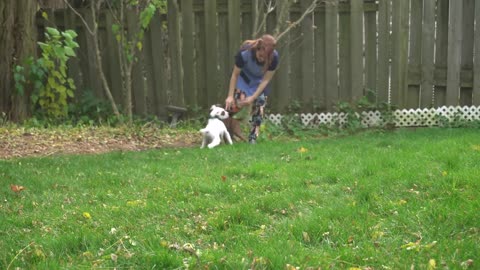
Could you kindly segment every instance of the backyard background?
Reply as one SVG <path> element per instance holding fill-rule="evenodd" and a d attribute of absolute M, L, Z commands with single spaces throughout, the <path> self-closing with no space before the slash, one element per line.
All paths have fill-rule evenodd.
<path fill-rule="evenodd" d="M 299 102 L 303 113 L 332 112 L 339 101 L 354 102 L 371 90 L 377 93 L 369 97 L 371 101 L 379 103 L 389 102 L 401 109 L 480 105 L 480 30 L 474 26 L 480 17 L 480 0 L 451 1 L 447 0 L 413 0 L 409 1 L 373 0 L 360 1 L 330 0 L 321 4 L 297 26 L 280 40 L 278 47 L 281 57 L 279 68 L 274 79 L 269 108 L 274 113 L 284 113 L 292 101 Z M 168 0 L 168 14 L 156 14 L 144 39 L 142 53 L 133 70 L 133 110 L 135 114 L 165 117 L 168 113 L 165 105 L 175 105 L 193 109 L 208 108 L 211 104 L 224 102 L 233 63 L 233 57 L 243 40 L 252 38 L 254 21 L 266 10 L 266 4 L 274 1 L 242 0 L 184 0 L 180 1 Z M 97 97 L 106 98 L 93 60 L 95 51 L 90 38 L 78 16 L 67 8 L 46 9 L 49 14 L 48 22 L 38 15 L 37 22 L 40 40 L 45 26 L 73 29 L 79 34 L 77 40 L 81 46 L 77 50 L 78 57 L 70 61 L 70 75 L 76 80 L 76 98 L 86 91 L 92 91 Z M 117 57 L 117 42 L 111 28 L 113 17 L 106 11 L 100 18 L 99 37 L 104 69 L 115 100 L 121 100 L 122 94 L 119 61 Z M 294 3 L 289 12 L 289 21 L 277 22 L 277 8 L 268 14 L 264 31 L 270 33 L 278 23 L 288 24 L 297 20 L 309 6 L 312 0 L 301 0 Z M 9 89 L 1 92 L 3 112 L 8 110 Z M 88 10 L 78 10 L 88 19 Z"/>

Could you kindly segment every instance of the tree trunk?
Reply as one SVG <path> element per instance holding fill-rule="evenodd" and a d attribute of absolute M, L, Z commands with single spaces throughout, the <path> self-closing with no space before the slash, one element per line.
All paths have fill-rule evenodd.
<path fill-rule="evenodd" d="M 13 84 L 12 70 L 14 55 L 14 45 L 13 41 L 14 23 L 14 19 L 15 1 L 11 0 L 9 1 L 0 1 L 0 25 L 3 30 L 0 33 L 0 59 L 3 59 L 0 62 L 0 113 L 9 113 L 11 106 L 11 102 L 10 97 Z"/>
<path fill-rule="evenodd" d="M 3 29 L 0 33 L 0 57 L 2 60 L 0 63 L 0 111 L 8 114 L 11 120 L 18 121 L 24 120 L 28 114 L 29 97 L 31 93 L 30 89 L 25 89 L 24 95 L 18 95 L 15 90 L 15 82 L 13 76 L 13 67 L 17 65 L 22 65 L 24 60 L 30 56 L 35 56 L 36 41 L 37 39 L 35 21 L 35 14 L 37 10 L 37 1 L 25 0 L 5 0 L 0 2 L 0 25 Z"/>

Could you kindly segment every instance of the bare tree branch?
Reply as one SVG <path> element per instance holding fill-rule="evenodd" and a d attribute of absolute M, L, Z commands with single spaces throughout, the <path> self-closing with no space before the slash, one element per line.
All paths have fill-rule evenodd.
<path fill-rule="evenodd" d="M 93 35 L 93 31 L 91 29 L 88 24 L 83 17 L 76 9 L 72 7 L 68 1 L 69 0 L 64 0 L 64 2 L 68 7 L 71 10 L 80 18 L 85 26 L 88 32 L 92 35 Z"/>
<path fill-rule="evenodd" d="M 310 5 L 301 16 L 299 19 L 294 22 L 289 24 L 288 26 L 283 32 L 276 36 L 277 41 L 279 40 L 293 28 L 297 26 L 303 21 L 306 16 L 312 13 L 320 2 L 320 0 L 313 0 L 311 4 Z"/>
<path fill-rule="evenodd" d="M 258 26 L 258 19 L 256 16 L 255 21 L 255 30 L 253 34 L 253 37 L 257 37 L 262 30 L 266 24 L 266 21 L 269 14 L 275 10 L 277 5 L 272 3 L 272 0 L 268 0 L 268 3 L 264 3 L 266 7 L 266 11 L 263 15 L 263 17 L 261 22 Z"/>
<path fill-rule="evenodd" d="M 63 0 L 68 6 L 82 21 L 84 25 L 93 38 L 93 42 L 95 50 L 95 58 L 96 62 L 95 65 L 99 73 L 103 88 L 111 104 L 113 112 L 116 116 L 120 115 L 106 78 L 106 76 L 102 68 L 102 60 L 99 46 L 98 42 L 98 32 L 97 11 L 103 2 L 105 0 L 98 0 L 97 5 L 91 4 L 90 7 L 93 23 L 93 29 L 91 29 L 89 25 L 80 13 L 73 8 L 68 2 L 67 0 Z"/>

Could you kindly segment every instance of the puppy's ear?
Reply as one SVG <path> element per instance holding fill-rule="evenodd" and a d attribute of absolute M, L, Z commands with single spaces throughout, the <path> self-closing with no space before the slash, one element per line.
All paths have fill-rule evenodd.
<path fill-rule="evenodd" d="M 209 114 L 213 113 L 211 112 L 217 107 L 215 105 L 212 105 L 209 110 Z"/>

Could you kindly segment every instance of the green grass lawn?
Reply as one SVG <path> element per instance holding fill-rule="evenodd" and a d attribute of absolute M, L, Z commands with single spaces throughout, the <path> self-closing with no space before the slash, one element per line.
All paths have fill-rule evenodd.
<path fill-rule="evenodd" d="M 0 161 L 0 269 L 261 269 L 409 269 L 479 269 L 480 263 L 480 129 L 437 129 L 433 128 L 387 132 L 367 132 L 345 137 L 296 141 L 263 141 L 256 145 L 238 144 L 231 146 L 222 145 L 214 150 L 193 148 L 152 150 L 143 152 L 119 152 L 97 155 L 75 155 L 17 159 Z M 18 194 L 10 191 L 10 183 L 27 188 Z"/>

